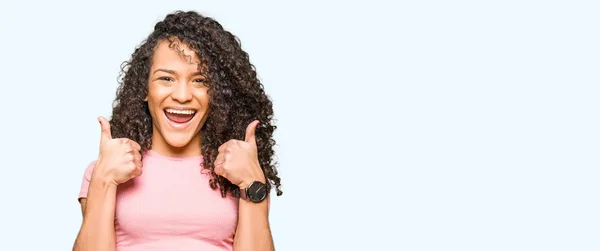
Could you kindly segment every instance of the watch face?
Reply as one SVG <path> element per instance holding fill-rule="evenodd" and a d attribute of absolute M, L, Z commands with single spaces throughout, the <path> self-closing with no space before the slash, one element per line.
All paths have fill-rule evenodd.
<path fill-rule="evenodd" d="M 254 202 L 260 202 L 266 198 L 267 194 L 267 189 L 266 185 L 260 182 L 252 182 L 247 189 L 247 194 L 249 199 Z"/>

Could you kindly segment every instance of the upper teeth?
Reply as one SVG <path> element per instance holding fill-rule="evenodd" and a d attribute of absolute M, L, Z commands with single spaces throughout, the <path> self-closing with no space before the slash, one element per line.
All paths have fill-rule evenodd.
<path fill-rule="evenodd" d="M 195 113 L 195 111 L 193 110 L 180 110 L 170 109 L 166 109 L 166 112 L 170 113 L 179 114 L 185 114 L 190 115 Z"/>

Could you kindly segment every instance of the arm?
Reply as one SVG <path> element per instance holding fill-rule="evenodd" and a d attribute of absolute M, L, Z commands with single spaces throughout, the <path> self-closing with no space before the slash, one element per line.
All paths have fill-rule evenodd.
<path fill-rule="evenodd" d="M 224 177 L 234 184 L 241 188 L 246 188 L 252 181 L 259 181 L 266 184 L 266 179 L 258 159 L 255 131 L 259 121 L 255 120 L 246 128 L 246 136 L 244 141 L 234 140 L 230 140 L 219 147 L 219 153 L 215 160 L 214 172 Z M 239 199 L 238 218 L 238 222 L 233 245 L 233 251 L 274 251 L 274 246 L 268 219 L 269 207 L 269 195 L 259 203 Z"/>
<path fill-rule="evenodd" d="M 111 135 L 110 124 L 103 116 L 98 118 L 101 128 L 101 135 L 99 156 L 97 160 L 88 166 L 85 173 L 79 198 L 85 198 L 85 200 L 81 200 L 83 219 L 82 225 L 73 247 L 73 251 L 116 251 L 115 220 L 115 213 L 117 185 L 125 182 L 142 174 L 141 152 L 140 154 L 141 146 L 135 142 L 125 138 L 113 139 Z"/>
<path fill-rule="evenodd" d="M 268 216 L 269 204 L 269 196 L 266 199 L 259 203 L 255 203 L 241 199 L 239 201 L 239 210 L 238 223 L 234 240 L 233 251 L 274 251 L 274 245 L 271 233 Z"/>
<path fill-rule="evenodd" d="M 117 185 L 112 182 L 99 179 L 92 178 L 89 186 L 87 199 L 82 197 L 81 201 L 83 218 L 83 222 L 72 251 L 115 251 L 115 238 L 114 219 L 116 195 L 116 191 Z"/>

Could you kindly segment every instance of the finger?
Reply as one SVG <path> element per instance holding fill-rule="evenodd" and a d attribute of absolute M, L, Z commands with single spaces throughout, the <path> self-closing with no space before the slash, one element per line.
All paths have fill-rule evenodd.
<path fill-rule="evenodd" d="M 255 133 L 256 127 L 258 126 L 259 122 L 258 120 L 254 120 L 253 122 L 249 124 L 246 130 L 245 140 L 246 142 L 256 144 Z"/>
<path fill-rule="evenodd" d="M 229 140 L 228 142 L 227 142 L 223 144 L 218 148 L 218 152 L 221 153 L 225 152 L 225 151 L 227 148 L 230 142 Z"/>
<path fill-rule="evenodd" d="M 142 169 L 140 168 L 136 168 L 132 173 L 132 178 L 134 178 L 140 176 L 142 173 Z"/>
<path fill-rule="evenodd" d="M 224 154 L 218 154 L 216 159 L 215 160 L 215 166 L 218 165 L 223 165 L 225 161 L 224 156 Z"/>
<path fill-rule="evenodd" d="M 141 150 L 141 146 L 136 142 L 132 140 L 129 140 L 129 144 L 130 143 L 132 148 L 136 151 L 139 152 Z"/>
<path fill-rule="evenodd" d="M 141 160 L 139 159 L 135 159 L 134 162 L 137 170 L 138 169 L 142 169 L 143 165 Z"/>
<path fill-rule="evenodd" d="M 134 156 L 134 160 L 141 161 L 141 155 L 139 151 L 135 151 L 133 152 Z"/>
<path fill-rule="evenodd" d="M 99 123 L 100 121 L 101 129 L 101 142 L 112 139 L 110 128 L 110 124 L 108 120 L 102 116 L 101 115 L 98 119 Z"/>
<path fill-rule="evenodd" d="M 215 164 L 214 170 L 215 174 L 222 176 L 224 176 L 224 169 L 222 164 Z"/>

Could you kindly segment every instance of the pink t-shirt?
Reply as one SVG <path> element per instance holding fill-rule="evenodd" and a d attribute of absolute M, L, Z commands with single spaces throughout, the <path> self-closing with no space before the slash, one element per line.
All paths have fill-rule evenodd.
<path fill-rule="evenodd" d="M 203 160 L 201 156 L 193 157 L 167 157 L 150 150 L 145 153 L 143 161 L 143 175 L 118 186 L 116 200 L 115 217 L 116 247 L 118 251 L 199 250 L 209 251 L 214 250 L 232 250 L 234 236 L 237 224 L 239 199 L 229 196 L 222 198 L 219 190 L 212 190 L 209 185 L 210 174 L 201 167 Z M 90 180 L 95 163 L 93 161 L 86 170 L 79 195 L 80 198 L 86 198 Z"/>

